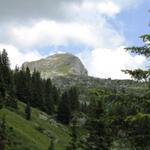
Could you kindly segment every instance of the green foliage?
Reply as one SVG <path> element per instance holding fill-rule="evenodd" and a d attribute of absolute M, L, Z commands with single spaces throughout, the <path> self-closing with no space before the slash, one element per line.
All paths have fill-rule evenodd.
<path fill-rule="evenodd" d="M 24 110 L 25 104 L 19 102 L 18 105 L 18 110 L 13 109 L 11 110 L 4 108 L 0 110 L 0 117 L 4 115 L 6 115 L 7 127 L 8 141 L 8 146 L 12 148 L 11 150 L 24 150 L 28 149 L 33 150 L 47 150 L 50 144 L 49 142 L 49 138 L 51 137 L 55 137 L 56 141 L 55 146 L 55 150 L 60 150 L 65 149 L 65 148 L 68 143 L 70 139 L 69 135 L 69 131 L 67 127 L 61 124 L 57 123 L 54 119 L 49 116 L 45 114 L 47 116 L 47 120 L 44 120 L 42 117 L 43 112 L 39 111 L 38 109 L 32 108 L 32 118 L 30 121 L 26 120 Z M 42 132 L 36 129 L 38 127 L 42 128 Z M 12 142 L 12 147 L 9 143 L 10 142 Z"/>
<path fill-rule="evenodd" d="M 139 109 L 136 110 L 139 111 L 135 114 L 133 114 L 128 116 L 127 115 L 125 120 L 127 124 L 127 128 L 126 131 L 129 137 L 128 138 L 132 141 L 135 148 L 139 150 L 147 148 L 149 149 L 150 145 L 149 143 L 150 137 L 150 126 L 149 128 L 150 122 L 150 111 L 149 106 L 150 106 L 149 102 L 150 90 L 150 67 L 149 65 L 147 70 L 138 69 L 134 70 L 126 70 L 123 72 L 130 74 L 131 76 L 139 81 L 141 80 L 145 80 L 149 85 L 148 90 L 145 94 L 145 96 L 141 97 L 142 103 L 139 103 L 138 106 Z M 144 55 L 148 60 L 149 62 L 150 52 L 150 34 L 145 34 L 140 37 L 143 41 L 144 42 L 144 46 L 138 47 L 133 46 L 135 47 L 126 48 L 126 50 L 139 55 Z"/>
<path fill-rule="evenodd" d="M 68 93 L 66 91 L 62 94 L 61 99 L 58 107 L 58 111 L 57 116 L 58 121 L 62 122 L 64 124 L 69 124 L 69 123 L 71 119 L 71 115 L 70 102 L 68 98 Z"/>
<path fill-rule="evenodd" d="M 54 150 L 54 138 L 51 138 L 50 145 L 48 149 L 49 150 Z"/>
<path fill-rule="evenodd" d="M 79 112 L 80 108 L 79 98 L 79 94 L 77 88 L 75 87 L 71 87 L 71 88 L 65 91 L 64 92 L 61 97 L 61 98 L 60 102 L 58 106 L 57 119 L 63 123 L 65 124 L 69 124 L 69 123 L 75 112 Z"/>
<path fill-rule="evenodd" d="M 8 55 L 5 49 L 0 54 L 0 99 L 1 99 L 0 101 L 1 105 L 6 105 L 12 107 L 17 108 L 17 102 L 15 98 L 15 87 L 14 82 L 13 73 L 10 68 L 10 65 Z"/>
<path fill-rule="evenodd" d="M 20 71 L 17 67 L 15 70 L 14 75 L 15 84 L 16 88 L 16 97 L 23 102 L 26 103 L 30 102 L 31 106 L 38 108 L 44 111 L 49 114 L 54 114 L 56 105 L 57 105 L 59 98 L 58 92 L 57 88 L 53 85 L 52 84 L 50 79 L 48 79 L 46 80 L 41 78 L 40 73 L 35 70 L 34 71 L 31 75 L 29 68 L 24 69 L 24 66 Z"/>
<path fill-rule="evenodd" d="M 4 115 L 2 119 L 0 122 L 0 148 L 1 150 L 5 150 L 7 145 L 7 138 L 6 127 L 6 123 Z"/>
<path fill-rule="evenodd" d="M 71 140 L 69 144 L 66 149 L 67 150 L 77 150 L 78 146 L 77 140 L 78 142 L 77 128 L 77 120 L 76 116 L 75 116 L 72 121 L 71 126 L 71 135 L 70 133 Z"/>
<path fill-rule="evenodd" d="M 97 150 L 101 149 L 104 150 L 108 150 L 110 149 L 111 139 L 110 135 L 110 131 L 109 127 L 108 127 L 106 122 L 105 117 L 107 117 L 104 111 L 104 108 L 103 103 L 101 99 L 97 100 L 92 99 L 92 105 L 90 109 L 91 111 L 89 112 L 91 112 L 89 116 L 88 123 L 87 121 L 87 126 L 89 131 L 89 135 L 87 136 L 86 141 L 83 147 L 84 150 Z"/>
<path fill-rule="evenodd" d="M 150 46 L 149 48 L 150 44 L 149 45 L 150 38 L 150 34 L 146 34 L 139 37 L 143 40 L 144 43 L 144 46 L 138 47 L 134 46 L 129 48 L 126 48 L 127 51 L 131 51 L 132 53 L 136 53 L 137 54 L 146 56 L 147 58 L 150 57 Z"/>
<path fill-rule="evenodd" d="M 79 111 L 79 106 L 80 108 L 79 104 L 80 106 L 79 101 L 79 95 L 77 87 L 71 87 L 68 91 L 68 97 L 70 104 L 70 108 L 72 112 L 72 114 L 77 111 Z"/>
<path fill-rule="evenodd" d="M 81 145 L 82 149 L 87 150 L 107 150 L 111 149 L 111 143 L 115 143 L 118 141 L 126 141 L 126 143 L 132 143 L 133 147 L 140 150 L 146 147 L 150 147 L 149 143 L 150 127 L 149 128 L 150 120 L 150 92 L 149 87 L 145 90 L 146 85 L 144 82 L 138 83 L 130 81 L 121 81 L 117 80 L 112 82 L 110 79 L 102 81 L 101 84 L 102 88 L 95 88 L 95 83 L 91 89 L 88 85 L 79 85 L 76 87 L 72 87 L 64 91 L 61 96 L 59 91 L 52 83 L 50 79 L 42 79 L 39 72 L 35 70 L 31 74 L 29 68 L 15 69 L 15 71 L 11 71 L 9 65 L 9 60 L 5 49 L 0 56 L 0 109 L 0 116 L 3 114 L 7 114 L 7 120 L 8 126 L 5 131 L 5 122 L 4 120 L 0 127 L 0 136 L 4 137 L 0 144 L 7 149 L 12 148 L 12 150 L 25 150 L 29 149 L 36 150 L 41 150 L 54 149 L 54 139 L 49 144 L 49 137 L 55 137 L 55 146 L 56 150 L 61 150 L 67 148 L 67 150 L 78 150 L 78 145 L 79 135 L 84 134 L 84 141 Z M 144 70 L 139 69 L 131 71 L 127 70 L 123 72 L 129 73 L 135 78 L 139 80 L 149 82 L 149 70 Z M 77 112 L 79 119 L 87 120 L 86 124 L 82 126 L 79 134 L 77 131 L 76 120 L 73 120 L 72 124 L 70 138 L 68 130 L 63 124 L 69 125 L 73 117 Z M 145 55 L 148 59 L 149 56 L 148 51 L 143 51 L 139 49 L 134 52 Z M 80 95 L 80 100 L 83 93 L 88 97 L 83 103 L 79 103 L 79 93 Z M 28 121 L 31 117 L 31 106 L 35 107 L 47 113 L 44 113 L 36 109 L 32 108 L 32 119 Z M 139 83 L 140 85 L 137 94 L 134 93 L 131 87 L 138 88 Z M 58 124 L 52 117 L 57 116 L 57 120 L 61 122 L 62 124 Z M 19 102 L 18 108 L 17 105 L 17 99 L 24 102 L 26 105 Z M 149 40 L 149 36 L 144 36 L 143 39 L 145 41 Z M 83 132 L 83 128 L 87 128 L 87 132 Z M 81 115 L 80 111 L 85 113 Z M 47 114 L 53 115 L 49 117 Z M 97 83 L 97 80 L 92 81 Z M 3 105 L 7 106 L 6 109 Z"/>
<path fill-rule="evenodd" d="M 150 146 L 150 142 L 149 144 L 150 138 L 150 114 L 148 114 L 138 113 L 138 114 L 130 116 L 129 116 L 124 120 L 127 122 L 127 126 L 128 132 L 127 132 L 129 137 L 128 138 L 132 141 L 136 148 L 136 149 L 140 150 L 144 148 L 149 148 Z"/>
<path fill-rule="evenodd" d="M 132 77 L 133 78 L 139 80 L 137 81 L 142 81 L 143 80 L 147 82 L 148 82 L 148 81 L 150 77 L 150 70 L 146 70 L 144 71 L 141 69 L 136 69 L 134 70 L 124 70 L 122 71 L 126 74 L 130 74 Z"/>
<path fill-rule="evenodd" d="M 47 113 L 52 114 L 53 114 L 54 110 L 54 101 L 56 101 L 58 100 L 55 100 L 53 94 L 53 90 L 52 84 L 50 79 L 48 79 L 47 81 L 46 79 L 45 86 L 45 102 L 44 102 L 46 107 L 45 110 Z M 57 93 L 55 93 L 54 94 L 56 94 L 57 97 Z"/>

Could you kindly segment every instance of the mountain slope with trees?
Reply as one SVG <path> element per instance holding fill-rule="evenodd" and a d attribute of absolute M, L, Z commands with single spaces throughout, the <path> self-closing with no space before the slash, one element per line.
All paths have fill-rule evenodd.
<path fill-rule="evenodd" d="M 150 72 L 149 68 L 146 70 L 139 69 L 133 70 L 125 70 L 124 72 L 129 74 L 136 79 L 136 81 L 128 80 L 97 79 L 92 77 L 71 75 L 58 77 L 52 80 L 48 78 L 42 78 L 40 73 L 35 68 L 32 72 L 28 67 L 16 68 L 15 70 L 11 70 L 8 56 L 6 50 L 3 50 L 0 54 L 0 150 L 48 150 L 121 150 L 150 150 L 150 106 Z M 149 46 L 150 38 L 149 34 L 141 37 L 144 42 L 144 47 L 132 47 L 126 49 L 134 53 L 144 55 L 149 61 L 150 53 Z"/>
<path fill-rule="evenodd" d="M 61 125 L 63 124 L 58 123 L 50 116 L 45 113 L 34 108 L 31 108 L 32 113 L 32 117 L 31 120 L 26 120 L 26 115 L 24 111 L 25 107 L 24 103 L 19 102 L 18 104 L 18 108 L 17 110 L 10 108 L 2 108 L 0 111 L 0 116 L 1 120 L 5 115 L 5 123 L 7 135 L 6 140 L 6 147 L 8 147 L 12 150 L 48 150 L 48 148 L 50 144 L 52 138 L 54 138 L 54 141 L 55 149 L 61 150 L 65 148 L 70 139 L 69 135 L 69 131 L 68 127 Z M 1 144 L 1 139 L 0 142 Z"/>

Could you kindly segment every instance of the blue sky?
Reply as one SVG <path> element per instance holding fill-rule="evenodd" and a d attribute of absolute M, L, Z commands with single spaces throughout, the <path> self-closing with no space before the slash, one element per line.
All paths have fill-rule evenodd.
<path fill-rule="evenodd" d="M 127 75 L 125 75 L 120 71 L 123 69 L 143 68 L 148 63 L 143 56 L 136 56 L 124 51 L 124 47 L 135 45 L 141 45 L 142 43 L 138 37 L 143 34 L 149 33 L 148 23 L 150 19 L 150 15 L 148 11 L 150 8 L 150 0 L 68 0 L 30 0 L 29 2 L 25 1 L 14 0 L 10 2 L 9 0 L 0 0 L 1 5 L 0 8 L 0 49 L 6 48 L 9 54 L 12 68 L 16 65 L 20 66 L 25 61 L 32 61 L 57 53 L 69 52 L 79 57 L 87 69 L 88 69 L 89 75 L 102 78 L 109 78 L 118 79 L 131 78 Z"/>
<path fill-rule="evenodd" d="M 123 22 L 125 28 L 124 31 L 125 37 L 129 42 L 130 43 L 134 45 L 140 45 L 144 43 L 138 38 L 141 35 L 149 33 L 150 29 L 148 25 L 148 24 L 150 21 L 150 13 L 147 11 L 150 10 L 150 1 L 146 1 L 134 9 L 132 10 L 123 11 L 123 12 L 119 14 L 117 18 L 122 22 Z"/>

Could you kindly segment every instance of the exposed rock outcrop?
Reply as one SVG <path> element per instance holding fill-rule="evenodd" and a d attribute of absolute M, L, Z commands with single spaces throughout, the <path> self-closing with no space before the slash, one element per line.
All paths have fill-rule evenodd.
<path fill-rule="evenodd" d="M 29 67 L 30 71 L 33 72 L 34 70 L 35 69 L 40 72 L 42 77 L 45 78 L 53 78 L 57 76 L 78 75 L 81 76 L 86 76 L 88 75 L 87 71 L 82 63 L 79 58 L 69 53 L 64 53 L 66 54 L 55 54 L 46 58 L 36 61 L 30 62 L 26 62 L 22 65 L 25 67 Z"/>

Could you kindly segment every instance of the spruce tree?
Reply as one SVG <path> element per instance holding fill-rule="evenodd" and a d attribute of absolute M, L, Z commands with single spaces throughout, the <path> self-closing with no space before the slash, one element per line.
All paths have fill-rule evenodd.
<path fill-rule="evenodd" d="M 26 86 L 25 89 L 26 87 L 25 94 L 26 102 L 29 102 L 27 101 L 31 102 L 31 74 L 29 68 L 27 67 L 25 71 L 25 80 L 26 84 L 24 85 Z"/>
<path fill-rule="evenodd" d="M 5 49 L 4 49 L 1 54 L 0 61 L 0 70 L 1 68 L 0 80 L 4 80 L 2 81 L 0 81 L 2 85 L 3 86 L 1 90 L 4 96 L 3 96 L 5 100 L 5 105 L 10 106 L 16 108 L 17 108 L 17 102 L 15 96 L 15 89 L 14 78 L 13 73 L 10 68 L 10 64 L 8 55 Z"/>
<path fill-rule="evenodd" d="M 68 94 L 70 103 L 71 110 L 73 114 L 75 111 L 79 111 L 79 94 L 77 88 L 78 87 L 72 87 L 68 90 Z"/>
<path fill-rule="evenodd" d="M 52 95 L 54 104 L 57 106 L 59 102 L 59 98 L 61 98 L 59 96 L 60 92 L 56 87 L 55 85 L 52 85 Z"/>
<path fill-rule="evenodd" d="M 28 67 L 25 69 L 23 66 L 21 70 L 20 71 L 17 67 L 15 70 L 14 77 L 16 88 L 16 94 L 19 100 L 23 101 L 24 103 L 28 103 L 26 102 L 31 101 L 31 78 L 30 71 Z"/>
<path fill-rule="evenodd" d="M 8 92 L 9 88 L 10 84 L 11 84 L 10 69 L 10 64 L 9 60 L 8 55 L 5 49 L 2 51 L 1 58 L 1 62 L 2 66 L 1 68 L 3 79 L 5 84 L 5 88 Z"/>
<path fill-rule="evenodd" d="M 111 141 L 108 132 L 109 131 L 108 129 L 104 117 L 105 119 L 103 104 L 102 105 L 102 100 L 98 99 L 94 100 L 96 101 L 92 101 L 91 112 L 89 116 L 88 122 L 87 123 L 89 134 L 83 147 L 84 150 L 108 150 L 110 149 L 110 145 Z"/>
<path fill-rule="evenodd" d="M 2 56 L 0 51 L 0 107 L 1 109 L 4 103 L 5 91 L 4 87 L 4 83 L 2 71 L 3 64 L 2 63 Z"/>
<path fill-rule="evenodd" d="M 0 53 L 0 96 L 3 97 L 5 96 L 4 81 L 3 77 L 3 73 L 2 70 L 3 72 L 3 67 L 2 58 L 1 51 Z"/>
<path fill-rule="evenodd" d="M 52 93 L 53 92 L 52 89 L 52 84 L 50 79 L 47 79 L 45 85 L 45 89 L 44 94 L 45 92 L 44 96 L 45 94 L 45 105 L 44 103 L 46 110 L 46 112 L 49 114 L 53 114 L 54 110 L 54 101 Z"/>
<path fill-rule="evenodd" d="M 44 87 L 43 80 L 42 80 L 39 72 L 35 70 L 34 71 L 32 74 L 31 85 L 32 90 L 31 95 L 32 95 L 31 98 L 32 98 L 31 101 L 32 106 L 42 109 L 44 109 Z"/>
<path fill-rule="evenodd" d="M 65 124 L 69 124 L 69 123 L 71 119 L 71 115 L 70 102 L 68 98 L 68 94 L 66 90 L 62 95 L 61 98 L 58 108 L 57 117 L 58 121 L 60 121 L 60 122 Z"/>

